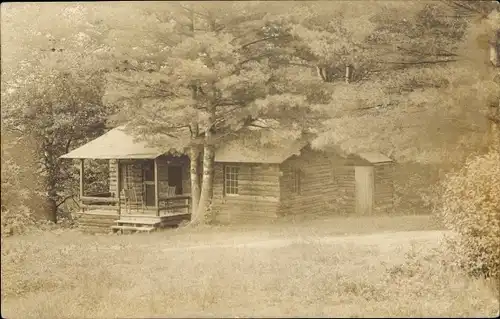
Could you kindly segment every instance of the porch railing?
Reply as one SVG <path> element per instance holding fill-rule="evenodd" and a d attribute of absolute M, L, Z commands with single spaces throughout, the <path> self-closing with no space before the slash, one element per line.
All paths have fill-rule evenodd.
<path fill-rule="evenodd" d="M 114 196 L 114 194 L 107 192 L 109 193 L 93 193 L 80 198 L 80 207 L 83 212 L 93 210 L 106 210 L 117 211 L 118 214 L 125 213 L 119 210 L 127 208 L 120 204 L 120 198 Z M 158 201 L 159 205 L 157 211 L 157 215 L 162 216 L 170 214 L 183 213 L 189 214 L 191 205 L 191 195 L 174 195 L 172 196 L 161 196 Z M 143 207 L 143 210 L 149 210 L 154 214 L 155 207 Z"/>
<path fill-rule="evenodd" d="M 191 201 L 191 195 L 174 195 L 172 196 L 160 196 L 159 201 L 158 214 L 161 215 L 169 212 L 178 213 L 182 213 L 183 211 L 186 213 L 190 213 Z"/>

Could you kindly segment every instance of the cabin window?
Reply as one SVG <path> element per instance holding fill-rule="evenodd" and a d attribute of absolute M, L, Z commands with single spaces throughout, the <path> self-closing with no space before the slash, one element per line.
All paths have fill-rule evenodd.
<path fill-rule="evenodd" d="M 292 193 L 296 194 L 300 194 L 300 189 L 301 175 L 301 171 L 298 169 L 293 169 L 291 175 L 291 189 Z"/>
<path fill-rule="evenodd" d="M 233 166 L 225 166 L 225 179 L 224 183 L 225 189 L 225 194 L 233 195 L 237 195 L 239 190 L 238 187 L 239 171 L 239 167 Z"/>

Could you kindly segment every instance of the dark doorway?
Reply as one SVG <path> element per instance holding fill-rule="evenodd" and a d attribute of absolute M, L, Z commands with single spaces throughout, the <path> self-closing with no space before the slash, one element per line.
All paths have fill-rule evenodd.
<path fill-rule="evenodd" d="M 145 205 L 149 207 L 154 207 L 156 203 L 155 198 L 155 168 L 153 160 L 149 160 L 143 163 L 143 177 L 145 201 Z"/>
<path fill-rule="evenodd" d="M 176 189 L 175 195 L 179 195 L 183 194 L 182 183 L 183 179 L 182 178 L 182 167 L 180 166 L 175 166 L 171 165 L 169 166 L 168 167 L 168 185 L 172 187 L 175 185 Z"/>

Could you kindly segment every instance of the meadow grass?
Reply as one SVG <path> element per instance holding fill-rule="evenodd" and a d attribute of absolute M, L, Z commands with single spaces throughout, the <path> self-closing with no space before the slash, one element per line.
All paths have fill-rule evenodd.
<path fill-rule="evenodd" d="M 299 222 L 287 221 L 273 225 L 189 228 L 146 234 L 124 235 L 85 235 L 75 231 L 48 231 L 7 238 L 2 241 L 2 316 L 8 318 L 204 317 L 289 317 L 310 316 L 337 317 L 401 317 L 492 316 L 498 312 L 498 292 L 492 283 L 482 279 L 472 279 L 446 265 L 446 256 L 440 249 L 440 239 L 443 234 L 432 220 L 425 216 L 320 219 Z"/>

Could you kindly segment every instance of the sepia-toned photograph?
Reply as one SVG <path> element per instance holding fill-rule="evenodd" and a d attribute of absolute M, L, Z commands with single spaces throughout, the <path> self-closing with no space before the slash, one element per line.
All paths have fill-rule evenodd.
<path fill-rule="evenodd" d="M 500 312 L 500 1 L 476 0 L 327 0 L 323 1 L 128 1 L 8 2 L 1 3 L 1 316 L 8 319 L 43 318 L 440 318 L 499 318 Z"/>

